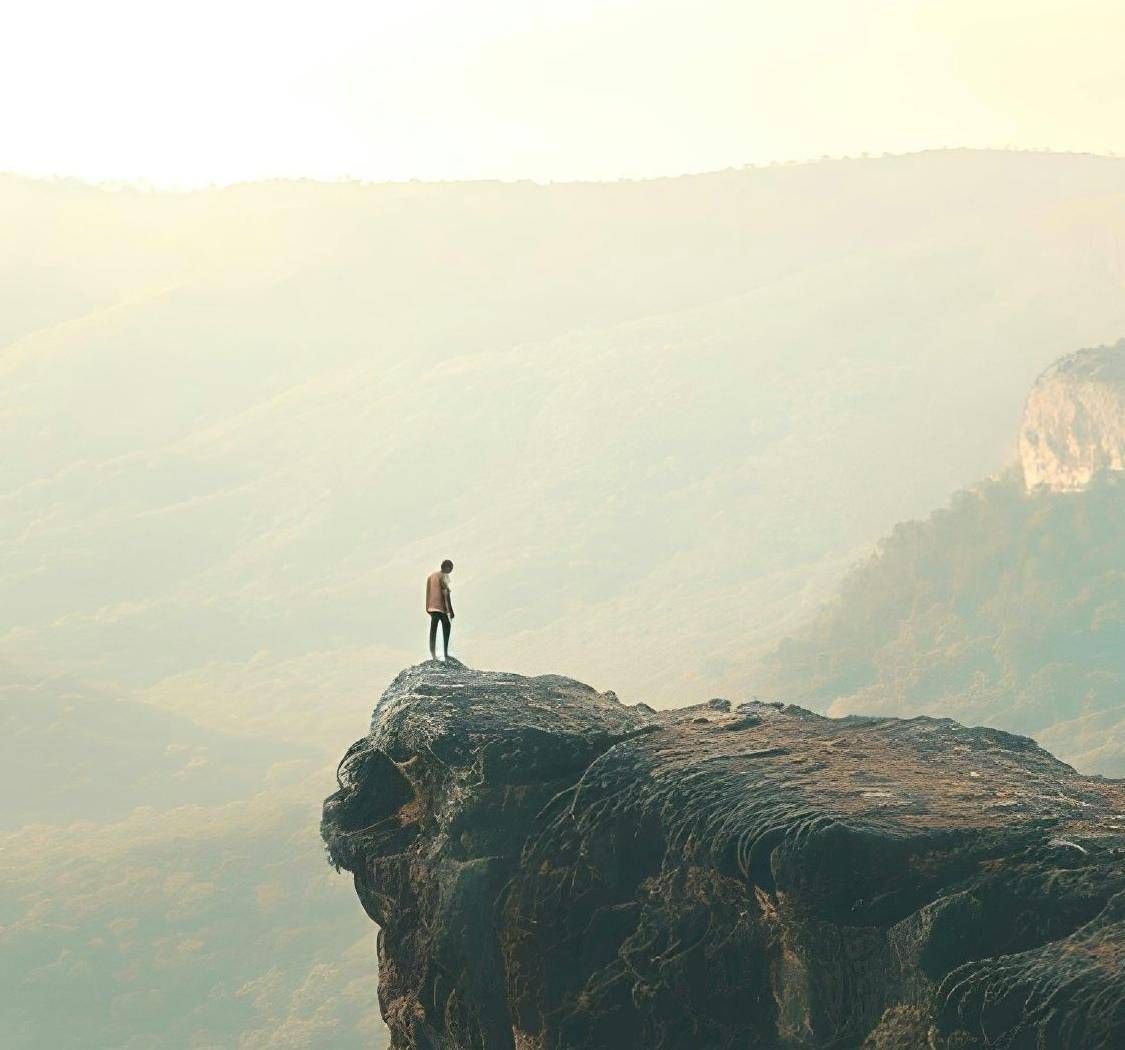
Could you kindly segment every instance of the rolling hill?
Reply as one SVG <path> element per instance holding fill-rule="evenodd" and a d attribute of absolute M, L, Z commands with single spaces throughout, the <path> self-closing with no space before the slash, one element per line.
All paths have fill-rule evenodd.
<path fill-rule="evenodd" d="M 626 681 L 652 703 L 677 703 L 688 689 L 740 686 L 748 649 L 766 644 L 811 609 L 870 539 L 1006 461 L 1025 386 L 1061 350 L 1125 330 L 1125 162 L 1097 157 L 964 152 L 740 171 L 617 185 L 256 185 L 172 196 L 6 180 L 0 192 L 12 228 L 7 265 L 34 294 L 12 315 L 13 337 L 0 353 L 0 432 L 14 455 L 0 465 L 3 655 L 18 666 L 62 671 L 225 727 L 339 737 L 342 712 L 424 647 L 417 581 L 438 557 L 458 561 L 458 647 L 472 662 L 543 668 L 563 661 L 584 679 Z"/>

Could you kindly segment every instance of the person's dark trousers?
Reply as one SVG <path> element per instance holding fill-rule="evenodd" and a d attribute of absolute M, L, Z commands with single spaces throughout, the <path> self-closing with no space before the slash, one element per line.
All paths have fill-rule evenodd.
<path fill-rule="evenodd" d="M 442 626 L 444 641 L 444 654 L 448 657 L 449 644 L 451 629 L 451 622 L 449 616 L 444 612 L 430 612 L 431 620 L 429 638 L 429 644 L 432 659 L 436 659 L 436 636 L 439 622 Z"/>

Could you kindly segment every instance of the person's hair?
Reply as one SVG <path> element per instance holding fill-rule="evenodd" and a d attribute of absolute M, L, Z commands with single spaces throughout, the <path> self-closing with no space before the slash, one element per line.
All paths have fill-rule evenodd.
<path fill-rule="evenodd" d="M 441 564 L 441 571 L 446 572 L 452 571 L 454 566 L 452 561 L 446 558 Z"/>

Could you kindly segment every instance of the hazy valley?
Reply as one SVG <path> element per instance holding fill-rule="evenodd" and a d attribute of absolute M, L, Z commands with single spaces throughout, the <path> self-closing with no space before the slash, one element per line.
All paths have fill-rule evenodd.
<path fill-rule="evenodd" d="M 1020 661 L 980 671 L 997 627 L 970 558 L 960 562 L 946 604 L 977 602 L 956 684 L 918 694 L 896 680 L 886 650 L 912 588 L 898 571 L 882 592 L 860 585 L 885 627 L 861 654 L 816 612 L 881 535 L 1014 462 L 1024 399 L 1037 374 L 1067 351 L 1114 341 L 1125 331 L 1125 161 L 1087 156 L 954 151 L 611 184 L 260 184 L 176 195 L 3 178 L 0 344 L 0 664 L 9 805 L 0 873 L 0 935 L 15 997 L 0 1020 L 5 1046 L 34 1047 L 52 988 L 90 996 L 88 1009 L 51 1018 L 51 1046 L 83 1046 L 93 1025 L 102 1047 L 370 1046 L 374 989 L 349 985 L 333 967 L 346 952 L 371 950 L 366 923 L 323 859 L 314 826 L 341 744 L 363 733 L 375 698 L 395 672 L 425 655 L 421 581 L 442 556 L 456 560 L 454 650 L 473 666 L 565 673 L 659 707 L 768 691 L 811 704 L 966 705 L 957 683 L 974 683 L 981 704 L 946 711 L 1037 733 L 1059 723 L 1059 699 L 1099 683 L 1036 667 L 1036 638 L 1020 639 Z M 882 555 L 1017 540 L 1006 589 L 1049 579 L 1059 564 L 1038 539 L 1076 529 L 1077 502 L 1030 501 L 1001 479 L 953 507 L 956 536 L 935 525 L 910 527 Z M 1119 486 L 1087 492 L 1092 557 L 1117 558 Z M 1043 743 L 1094 768 L 1117 769 L 1080 735 L 1101 733 L 1108 703 L 1064 712 L 1085 728 Z M 800 657 L 782 668 L 770 656 L 780 639 L 808 634 Z M 847 680 L 809 671 L 830 647 L 832 668 L 850 660 Z M 940 679 L 949 643 L 918 643 Z M 1058 615 L 1061 634 L 1090 626 Z"/>

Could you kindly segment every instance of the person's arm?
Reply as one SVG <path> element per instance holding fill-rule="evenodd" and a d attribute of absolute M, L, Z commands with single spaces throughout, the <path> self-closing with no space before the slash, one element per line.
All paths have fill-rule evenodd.
<path fill-rule="evenodd" d="M 441 585 L 445 607 L 450 619 L 454 619 L 454 613 L 451 600 L 451 593 L 447 582 L 443 579 Z"/>

